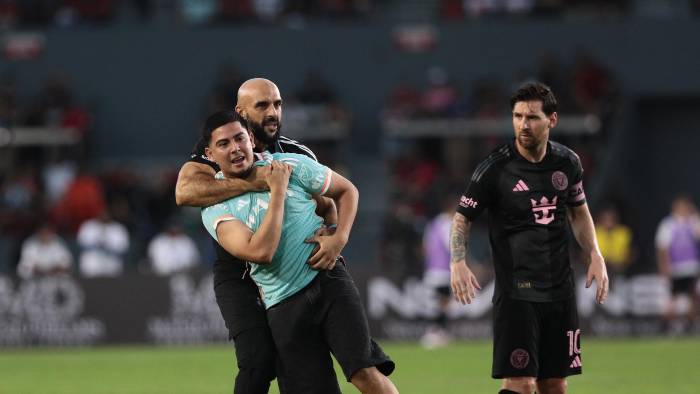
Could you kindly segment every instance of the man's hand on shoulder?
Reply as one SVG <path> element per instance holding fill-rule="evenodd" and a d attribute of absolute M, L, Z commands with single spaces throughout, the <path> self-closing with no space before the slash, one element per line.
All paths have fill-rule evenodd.
<path fill-rule="evenodd" d="M 271 165 L 266 167 L 261 171 L 265 178 L 266 183 L 272 193 L 286 193 L 289 180 L 292 170 L 291 166 L 279 161 L 272 161 Z"/>
<path fill-rule="evenodd" d="M 249 182 L 251 189 L 250 191 L 265 191 L 269 190 L 269 186 L 266 177 L 267 177 L 266 172 L 270 170 L 270 165 L 265 165 L 267 166 L 255 167 L 251 174 L 246 180 Z"/>

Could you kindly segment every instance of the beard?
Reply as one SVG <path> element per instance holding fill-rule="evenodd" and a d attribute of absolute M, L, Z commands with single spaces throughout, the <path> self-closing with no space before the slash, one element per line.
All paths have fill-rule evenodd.
<path fill-rule="evenodd" d="M 255 138 L 260 142 L 266 145 L 270 145 L 277 141 L 281 132 L 282 125 L 280 120 L 263 120 L 261 123 L 248 120 L 248 123 L 252 131 Z M 273 135 L 269 135 L 264 129 L 267 124 L 277 122 L 277 130 Z"/>
<path fill-rule="evenodd" d="M 528 133 L 526 138 L 524 134 L 520 133 L 517 137 L 519 145 L 524 148 L 528 150 L 533 150 L 537 148 L 541 143 L 541 139 L 536 138 L 532 133 Z"/>

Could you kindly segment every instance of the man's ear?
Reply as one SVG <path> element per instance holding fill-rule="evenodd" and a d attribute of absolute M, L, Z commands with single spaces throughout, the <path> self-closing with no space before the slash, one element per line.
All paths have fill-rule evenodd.
<path fill-rule="evenodd" d="M 243 107 L 239 105 L 236 105 L 235 107 L 235 111 L 243 118 L 247 120 L 247 114 Z"/>
<path fill-rule="evenodd" d="M 210 160 L 213 161 L 211 154 L 211 151 L 209 147 L 205 147 L 205 148 L 204 152 L 206 157 Z"/>
<path fill-rule="evenodd" d="M 255 139 L 252 132 L 249 129 L 248 133 L 249 139 L 250 139 L 252 148 L 254 149 L 256 145 L 255 144 Z"/>
<path fill-rule="evenodd" d="M 548 127 L 553 128 L 557 125 L 558 121 L 558 116 L 557 112 L 553 112 L 550 116 L 549 114 L 550 126 Z"/>

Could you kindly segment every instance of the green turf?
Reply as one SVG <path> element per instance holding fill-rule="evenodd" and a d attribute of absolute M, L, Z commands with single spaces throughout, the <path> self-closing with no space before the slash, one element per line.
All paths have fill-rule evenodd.
<path fill-rule="evenodd" d="M 233 352 L 229 345 L 203 347 L 105 347 L 101 348 L 5 350 L 0 351 L 0 394 L 26 393 L 92 393 L 230 393 L 235 362 Z M 570 393 L 636 393 L 700 393 L 700 369 L 697 357 L 700 352 L 700 338 L 671 340 L 646 339 L 634 340 L 587 340 L 583 346 L 584 375 L 569 380 Z M 497 393 L 498 382 L 489 378 L 491 357 L 490 344 L 486 342 L 462 342 L 440 350 L 426 351 L 415 344 L 383 343 L 384 347 L 397 363 L 397 369 L 392 378 L 402 394 Z M 341 386 L 345 393 L 357 392 L 344 381 Z M 275 385 L 270 393 L 277 393 Z"/>

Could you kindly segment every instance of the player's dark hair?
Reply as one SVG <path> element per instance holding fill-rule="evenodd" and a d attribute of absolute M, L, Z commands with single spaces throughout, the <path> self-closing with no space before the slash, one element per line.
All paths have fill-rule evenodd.
<path fill-rule="evenodd" d="M 207 118 L 202 129 L 202 137 L 205 141 L 207 145 L 211 142 L 211 137 L 214 130 L 229 123 L 239 122 L 244 129 L 248 130 L 248 122 L 243 118 L 234 110 L 225 110 L 214 113 Z"/>
<path fill-rule="evenodd" d="M 519 87 L 515 93 L 511 96 L 510 101 L 511 111 L 517 102 L 526 101 L 541 101 L 543 104 L 542 110 L 548 116 L 557 111 L 557 101 L 550 87 L 540 82 L 527 82 Z"/>

